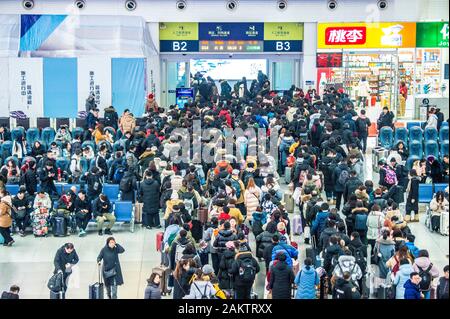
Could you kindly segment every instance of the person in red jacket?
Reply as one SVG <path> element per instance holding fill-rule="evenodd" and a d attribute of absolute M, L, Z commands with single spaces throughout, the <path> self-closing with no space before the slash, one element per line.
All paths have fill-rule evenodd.
<path fill-rule="evenodd" d="M 220 117 L 225 117 L 226 122 L 229 128 L 230 127 L 231 129 L 232 125 L 232 121 L 229 111 L 227 109 L 224 109 L 220 110 L 220 111 L 218 115 Z"/>
<path fill-rule="evenodd" d="M 226 221 L 231 219 L 231 216 L 229 215 L 230 209 L 228 206 L 224 206 L 226 207 L 223 207 L 223 209 L 222 213 L 219 214 L 218 218 L 219 222 L 220 220 L 224 220 Z"/>

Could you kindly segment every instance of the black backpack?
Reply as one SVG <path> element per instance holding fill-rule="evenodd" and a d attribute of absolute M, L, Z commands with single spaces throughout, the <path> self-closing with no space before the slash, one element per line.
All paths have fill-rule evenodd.
<path fill-rule="evenodd" d="M 364 258 L 364 253 L 363 249 L 366 247 L 364 246 L 357 248 L 353 251 L 353 257 L 355 257 L 355 261 L 361 269 L 362 272 L 364 273 L 366 269 L 367 265 L 367 262 L 365 256 Z"/>
<path fill-rule="evenodd" d="M 126 175 L 120 180 L 119 189 L 120 191 L 124 192 L 128 192 L 131 190 L 132 186 L 132 176 L 128 175 Z"/>
<path fill-rule="evenodd" d="M 432 276 L 430 272 L 433 266 L 433 265 L 431 262 L 427 269 L 425 269 L 425 270 L 420 267 L 418 267 L 419 269 L 419 275 L 421 279 L 420 284 L 419 282 L 420 291 L 429 291 L 431 288 L 432 280 L 433 280 Z"/>
<path fill-rule="evenodd" d="M 49 280 L 47 286 L 51 291 L 55 292 L 59 292 L 63 290 L 63 273 L 57 272 L 59 273 L 54 274 Z"/>
<path fill-rule="evenodd" d="M 252 258 L 245 258 L 241 260 L 239 267 L 239 278 L 242 282 L 247 283 L 253 283 L 255 279 L 256 275 L 256 268 L 254 267 Z"/>
<path fill-rule="evenodd" d="M 115 113 L 113 112 L 105 112 L 105 114 L 104 123 L 105 127 L 113 127 L 113 129 L 116 123 L 117 125 L 117 122 L 115 118 Z"/>

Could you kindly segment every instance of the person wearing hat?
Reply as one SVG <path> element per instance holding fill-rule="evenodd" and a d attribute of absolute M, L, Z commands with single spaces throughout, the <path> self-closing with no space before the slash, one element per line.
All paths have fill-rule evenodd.
<path fill-rule="evenodd" d="M 252 254 L 248 249 L 246 245 L 242 245 L 244 246 L 239 246 L 239 251 L 236 255 L 230 272 L 233 276 L 234 297 L 234 299 L 251 299 L 252 286 L 253 286 L 256 276 L 256 275 L 260 270 L 259 264 Z"/>
<path fill-rule="evenodd" d="M 1 189 L 0 192 L 0 234 L 4 240 L 3 246 L 12 246 L 15 242 L 11 236 L 11 232 L 10 228 L 12 225 L 12 203 L 11 196 L 3 189 Z"/>
<path fill-rule="evenodd" d="M 30 221 L 30 217 L 31 205 L 28 195 L 24 186 L 21 186 L 18 193 L 12 199 L 12 204 L 15 209 L 13 216 L 17 226 L 19 229 L 19 235 L 24 238 L 25 234 L 25 230 Z"/>
<path fill-rule="evenodd" d="M 158 108 L 159 108 L 158 104 L 154 98 L 154 94 L 152 93 L 150 93 L 147 98 L 145 109 L 145 113 L 148 114 L 155 112 L 158 112 Z"/>

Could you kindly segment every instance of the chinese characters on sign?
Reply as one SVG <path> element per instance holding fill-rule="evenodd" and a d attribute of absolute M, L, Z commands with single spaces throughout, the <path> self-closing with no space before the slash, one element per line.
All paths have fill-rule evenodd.
<path fill-rule="evenodd" d="M 326 37 L 325 39 L 326 45 L 341 45 L 366 44 L 366 27 L 330 27 L 326 29 Z"/>
<path fill-rule="evenodd" d="M 448 47 L 449 45 L 449 23 L 445 23 L 440 31 L 441 35 L 442 35 L 442 39 L 438 44 L 439 47 Z"/>
<path fill-rule="evenodd" d="M 89 90 L 90 94 L 95 94 L 95 102 L 99 107 L 100 103 L 100 85 L 96 84 L 94 79 L 95 75 L 94 71 L 90 71 L 89 74 L 90 78 L 89 85 Z"/>
<path fill-rule="evenodd" d="M 317 53 L 317 55 L 316 64 L 318 68 L 339 67 L 342 67 L 342 64 L 343 56 L 341 52 L 333 52 L 329 53 Z"/>
<path fill-rule="evenodd" d="M 21 71 L 21 78 L 20 76 L 21 81 L 20 86 L 21 84 L 21 94 L 22 96 L 26 96 L 27 100 L 27 107 L 29 108 L 32 104 L 32 86 L 28 84 L 27 86 L 26 76 L 26 72 L 25 71 Z"/>

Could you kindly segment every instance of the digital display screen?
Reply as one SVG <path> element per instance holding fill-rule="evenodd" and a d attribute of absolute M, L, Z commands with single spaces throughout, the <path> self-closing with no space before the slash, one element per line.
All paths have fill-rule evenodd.
<path fill-rule="evenodd" d="M 195 74 L 199 71 L 205 77 L 209 76 L 213 79 L 217 80 L 221 79 L 232 80 L 239 80 L 245 77 L 249 80 L 257 79 L 258 70 L 261 70 L 265 74 L 267 74 L 267 59 L 192 59 L 190 62 L 190 70 L 191 74 Z"/>
<path fill-rule="evenodd" d="M 215 41 L 199 41 L 199 51 L 202 52 L 263 52 L 264 46 L 264 41 L 252 40 L 241 40 L 237 41 L 233 40 L 217 40 Z"/>

